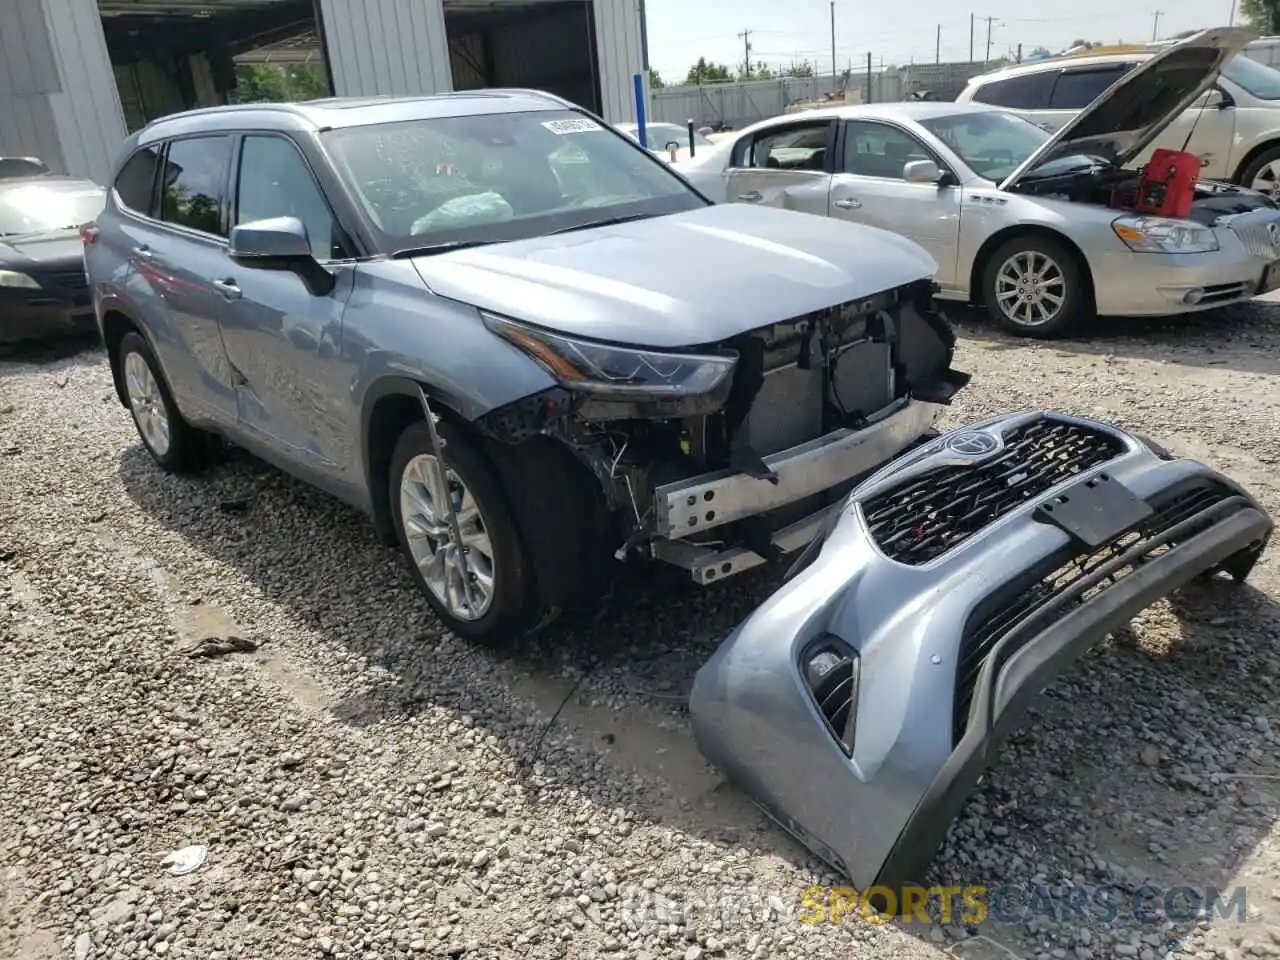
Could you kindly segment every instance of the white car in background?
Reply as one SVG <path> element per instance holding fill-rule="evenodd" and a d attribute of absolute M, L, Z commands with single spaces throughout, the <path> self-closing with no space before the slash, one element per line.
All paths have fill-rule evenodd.
<path fill-rule="evenodd" d="M 655 155 L 667 160 L 671 160 L 671 144 L 676 146 L 676 160 L 688 159 L 690 155 L 690 135 L 687 128 L 671 122 L 647 122 L 646 127 L 647 149 Z M 638 124 L 627 122 L 614 125 L 618 130 L 639 143 Z M 702 149 L 708 149 L 713 146 L 713 142 L 695 130 L 693 136 L 694 156 Z"/>
<path fill-rule="evenodd" d="M 1068 335 L 1090 316 L 1155 316 L 1189 312 L 1243 301 L 1280 286 L 1280 207 L 1266 195 L 1223 184 L 1201 182 L 1186 220 L 1139 214 L 1125 196 L 1133 192 L 1138 176 L 1126 168 L 1171 121 L 1213 84 L 1219 69 L 1253 37 L 1251 31 L 1225 28 L 1202 32 L 1175 45 L 1131 71 L 1055 133 L 1010 112 L 976 104 L 913 102 L 820 108 L 761 121 L 674 167 L 713 201 L 773 206 L 842 219 L 899 233 L 923 246 L 939 265 L 935 275 L 941 298 L 984 304 L 994 319 L 1016 335 L 1046 338 Z M 814 283 L 823 282 L 815 265 Z"/>
<path fill-rule="evenodd" d="M 1156 148 L 1187 150 L 1201 156 L 1203 177 L 1233 182 L 1280 197 L 1280 72 L 1241 53 L 1226 62 L 1215 84 L 1178 116 L 1132 163 L 1136 166 L 1144 164 Z M 961 103 L 980 103 L 1007 109 L 1056 131 L 1125 75 L 1169 47 L 1169 43 L 1156 43 L 1114 52 L 1077 54 L 1026 63 L 972 78 L 956 100 Z"/>

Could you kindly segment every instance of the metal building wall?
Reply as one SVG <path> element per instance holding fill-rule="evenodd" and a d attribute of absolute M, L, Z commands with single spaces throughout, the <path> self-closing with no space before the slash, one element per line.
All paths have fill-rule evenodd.
<path fill-rule="evenodd" d="M 453 82 L 442 0 L 316 0 L 336 95 L 342 96 L 375 95 L 419 95 L 452 91 Z M 642 51 L 638 0 L 592 0 L 596 35 L 595 55 L 598 59 L 603 116 L 612 123 L 636 119 L 632 78 L 642 68 Z"/>
<path fill-rule="evenodd" d="M 0 33 L 0 154 L 38 155 L 55 171 L 105 180 L 125 130 L 123 114 L 95 0 L 5 0 Z"/>
<path fill-rule="evenodd" d="M 336 96 L 421 95 L 453 90 L 442 0 L 318 0 L 317 4 Z"/>
<path fill-rule="evenodd" d="M 593 0 L 596 36 L 601 86 L 602 115 L 610 124 L 637 120 L 633 82 L 633 76 L 643 70 L 643 48 L 638 0 Z"/>

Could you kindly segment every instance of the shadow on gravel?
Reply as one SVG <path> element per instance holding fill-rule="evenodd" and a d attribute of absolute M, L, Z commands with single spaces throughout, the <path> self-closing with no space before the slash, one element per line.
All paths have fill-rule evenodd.
<path fill-rule="evenodd" d="M 396 552 L 377 543 L 365 517 L 241 454 L 195 480 L 161 475 L 136 444 L 120 458 L 123 487 L 141 509 L 215 561 L 232 567 L 265 596 L 322 636 L 389 670 L 393 681 L 337 705 L 332 712 L 351 725 L 385 724 L 437 706 L 495 735 L 521 764 L 607 807 L 625 806 L 637 817 L 814 868 L 805 854 L 702 762 L 688 734 L 682 704 L 692 676 L 722 635 L 767 595 L 779 574 L 758 574 L 717 589 L 627 585 L 611 613 L 591 624 L 560 627 L 501 651 L 482 650 L 440 633 Z M 1246 882 L 1251 904 L 1268 897 L 1251 873 L 1249 856 L 1268 835 L 1280 802 L 1280 764 L 1269 710 L 1280 682 L 1280 606 L 1254 589 L 1216 581 L 1193 585 L 1172 601 L 1161 602 L 1088 656 L 1041 697 L 955 825 L 932 869 L 933 884 L 1048 893 L 1059 905 L 1050 909 L 1007 896 L 985 922 L 955 933 L 981 933 L 1027 956 L 1087 958 L 1114 940 L 1121 956 L 1160 957 L 1185 933 L 1164 918 L 1137 923 L 1122 905 L 1142 885 L 1232 888 Z M 1069 886 L 1113 889 L 1121 902 L 1119 917 L 1108 922 L 1104 905 L 1064 907 Z M 528 723 L 528 703 L 559 719 L 553 730 Z M 561 749 L 566 735 L 595 750 L 584 761 Z M 938 943 L 938 930 L 919 924 L 902 924 L 911 933 Z M 957 955 L 984 957 L 973 939 Z M 1213 921 L 1230 931 L 1235 917 Z"/>
<path fill-rule="evenodd" d="M 983 312 L 965 308 L 949 308 L 947 314 L 962 338 L 977 341 L 996 349 L 1025 349 L 1031 345 L 1077 354 L 1147 360 L 1179 366 L 1214 367 L 1267 375 L 1280 375 L 1280 303 L 1257 302 L 1187 316 L 1144 319 L 1126 318 L 1097 319 L 1077 338 L 1049 341 L 1033 341 L 1004 334 Z"/>
<path fill-rule="evenodd" d="M 73 359 L 80 366 L 99 362 L 102 358 L 101 342 L 97 332 L 79 334 L 66 334 L 35 340 L 6 340 L 0 337 L 0 363 L 46 364 Z"/>

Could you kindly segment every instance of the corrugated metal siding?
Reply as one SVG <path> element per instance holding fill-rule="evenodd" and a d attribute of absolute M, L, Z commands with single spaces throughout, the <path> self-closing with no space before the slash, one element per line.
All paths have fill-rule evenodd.
<path fill-rule="evenodd" d="M 65 171 L 66 166 L 50 97 L 60 89 L 60 82 L 40 0 L 9 0 L 0 23 L 0 155 L 38 156 L 56 171 Z"/>
<path fill-rule="evenodd" d="M 441 0 L 319 0 L 329 61 L 337 95 L 421 95 L 452 91 L 450 61 Z"/>
<path fill-rule="evenodd" d="M 616 123 L 636 120 L 633 84 L 633 75 L 643 70 L 639 0 L 593 0 L 602 103 L 602 115 L 607 122 Z"/>
<path fill-rule="evenodd" d="M 125 135 L 125 124 L 105 41 L 96 0 L 43 0 L 44 18 L 60 81 L 57 92 L 51 95 L 51 105 L 63 150 L 63 158 L 67 172 L 104 182 L 108 176 L 118 148 Z"/>

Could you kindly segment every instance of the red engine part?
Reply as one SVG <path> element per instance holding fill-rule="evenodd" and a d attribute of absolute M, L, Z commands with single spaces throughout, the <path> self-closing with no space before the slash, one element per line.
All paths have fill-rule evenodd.
<path fill-rule="evenodd" d="M 1142 171 L 1134 209 L 1140 213 L 1175 218 L 1184 218 L 1189 215 L 1201 166 L 1200 158 L 1193 153 L 1161 149 L 1155 151 L 1151 159 Z"/>

